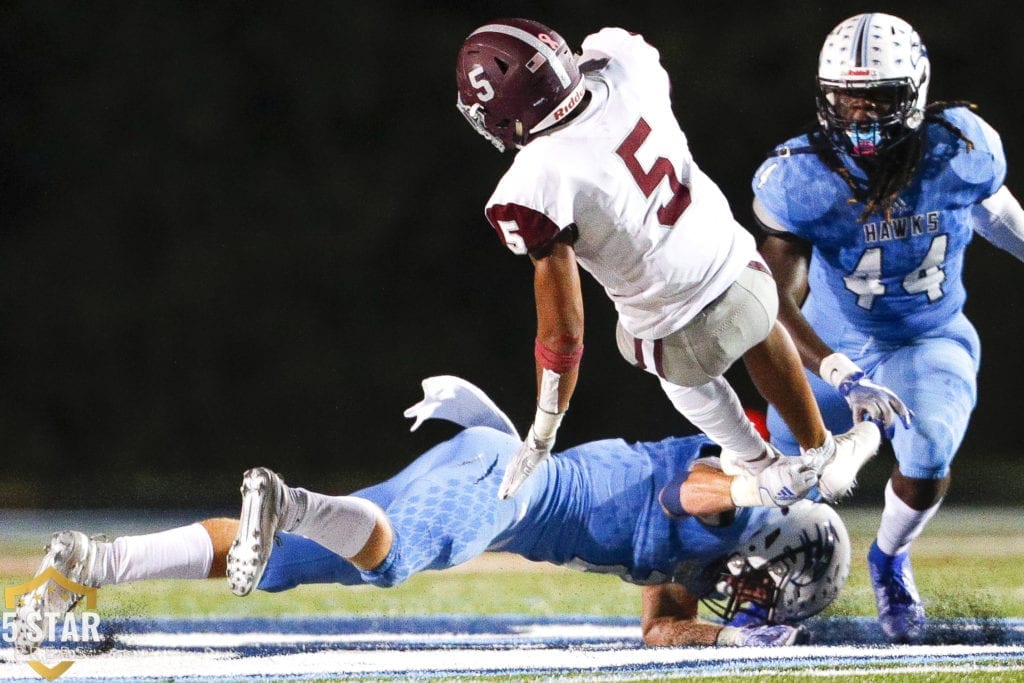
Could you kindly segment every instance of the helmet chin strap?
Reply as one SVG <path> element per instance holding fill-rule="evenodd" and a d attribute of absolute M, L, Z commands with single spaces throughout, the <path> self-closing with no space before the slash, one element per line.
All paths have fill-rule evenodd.
<path fill-rule="evenodd" d="M 514 125 L 514 132 L 513 139 L 517 146 L 523 146 L 526 142 L 526 135 L 527 133 L 521 120 L 516 119 Z"/>

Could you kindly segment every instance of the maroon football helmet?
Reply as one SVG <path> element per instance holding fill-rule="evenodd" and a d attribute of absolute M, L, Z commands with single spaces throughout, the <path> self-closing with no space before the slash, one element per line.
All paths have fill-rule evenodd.
<path fill-rule="evenodd" d="M 502 19 L 483 25 L 468 36 L 459 51 L 456 72 L 458 91 L 457 106 L 473 127 L 501 151 L 510 146 L 521 147 L 529 141 L 531 135 L 550 127 L 562 119 L 583 100 L 584 84 L 573 54 L 566 42 L 558 33 L 535 21 L 523 19 Z"/>

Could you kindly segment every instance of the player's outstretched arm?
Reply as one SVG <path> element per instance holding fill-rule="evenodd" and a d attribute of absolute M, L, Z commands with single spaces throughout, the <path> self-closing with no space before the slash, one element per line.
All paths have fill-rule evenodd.
<path fill-rule="evenodd" d="M 771 270 L 777 286 L 779 298 L 778 319 L 786 328 L 796 346 L 804 366 L 814 372 L 818 371 L 822 359 L 834 351 L 820 338 L 801 312 L 801 308 L 809 292 L 808 271 L 811 254 L 810 243 L 791 236 L 781 237 L 769 234 L 761 245 L 760 251 Z"/>
<path fill-rule="evenodd" d="M 520 449 L 510 460 L 499 489 L 499 498 L 506 499 L 513 495 L 539 464 L 549 456 L 554 445 L 556 434 L 576 386 L 580 359 L 582 355 L 584 328 L 582 294 L 575 254 L 570 245 L 556 241 L 545 256 L 534 259 L 535 272 L 534 281 L 537 324 L 535 351 L 537 382 L 537 400 L 535 418 Z"/>
<path fill-rule="evenodd" d="M 803 458 L 783 457 L 771 466 L 754 475 L 747 474 L 729 475 L 714 467 L 698 463 L 681 482 L 673 481 L 661 491 L 659 498 L 663 509 L 670 517 L 677 518 L 685 515 L 702 516 L 714 515 L 744 507 L 766 506 L 775 507 L 790 505 L 805 496 L 818 481 L 818 474 Z"/>
<path fill-rule="evenodd" d="M 808 633 L 800 626 L 761 624 L 753 624 L 743 627 L 728 626 L 704 621 L 698 618 L 698 599 L 683 586 L 675 583 L 668 583 L 643 587 L 641 622 L 644 642 L 648 646 L 676 647 L 693 646 L 736 646 L 757 647 L 791 645 L 806 642 Z"/>
<path fill-rule="evenodd" d="M 641 624 L 644 642 L 647 646 L 703 646 L 714 645 L 722 626 L 698 619 L 698 599 L 680 584 L 668 583 L 643 587 Z"/>

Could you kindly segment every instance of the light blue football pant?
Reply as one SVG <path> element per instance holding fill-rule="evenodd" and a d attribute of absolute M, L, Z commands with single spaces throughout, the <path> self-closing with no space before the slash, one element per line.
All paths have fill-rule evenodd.
<path fill-rule="evenodd" d="M 521 443 L 515 438 L 492 429 L 473 427 L 427 451 L 394 477 L 376 485 L 350 494 L 373 501 L 388 513 L 395 535 L 392 551 L 380 566 L 372 571 L 361 571 L 346 560 L 309 539 L 294 534 L 280 533 L 258 588 L 265 591 L 283 591 L 302 584 L 317 583 L 396 585 L 418 571 L 447 568 L 469 560 L 484 552 L 493 541 L 515 526 L 535 495 L 542 494 L 548 478 L 547 467 L 542 467 L 529 478 L 514 498 L 503 501 L 498 499 L 497 490 L 508 459 Z"/>
<path fill-rule="evenodd" d="M 976 382 L 980 361 L 980 342 L 974 327 L 962 314 L 943 327 L 902 343 L 884 342 L 850 329 L 842 329 L 822 317 L 804 313 L 819 334 L 835 351 L 844 353 L 862 368 L 871 380 L 894 391 L 914 413 L 910 430 L 897 423 L 892 443 L 900 472 L 906 477 L 920 479 L 939 479 L 948 475 L 951 463 L 964 437 L 976 400 Z M 828 429 L 838 436 L 853 426 L 851 410 L 837 390 L 809 371 L 808 378 Z M 772 443 L 785 453 L 799 453 L 798 446 L 791 432 L 774 408 L 768 410 L 768 424 Z"/>

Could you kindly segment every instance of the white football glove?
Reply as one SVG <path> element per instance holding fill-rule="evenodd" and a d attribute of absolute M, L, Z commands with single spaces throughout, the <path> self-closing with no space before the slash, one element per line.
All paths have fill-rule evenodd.
<path fill-rule="evenodd" d="M 731 482 L 731 496 L 735 507 L 782 507 L 790 505 L 803 498 L 818 482 L 818 474 L 808 458 L 792 456 L 783 456 L 778 461 L 755 475 L 736 475 Z"/>
<path fill-rule="evenodd" d="M 822 360 L 819 371 L 820 376 L 838 390 L 841 396 L 845 398 L 852 411 L 854 423 L 869 420 L 876 423 L 886 436 L 891 439 L 894 435 L 897 416 L 905 428 L 909 428 L 913 413 L 895 392 L 868 379 L 863 371 L 845 355 L 841 353 L 834 353 Z"/>
<path fill-rule="evenodd" d="M 498 493 L 499 499 L 504 500 L 512 496 L 532 473 L 537 466 L 551 455 L 551 450 L 555 440 L 554 435 L 546 439 L 541 439 L 536 436 L 534 427 L 530 427 L 527 437 L 510 460 L 504 474 Z"/>

